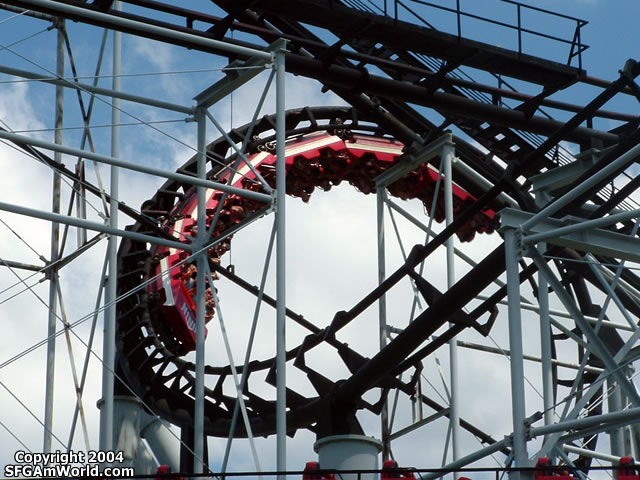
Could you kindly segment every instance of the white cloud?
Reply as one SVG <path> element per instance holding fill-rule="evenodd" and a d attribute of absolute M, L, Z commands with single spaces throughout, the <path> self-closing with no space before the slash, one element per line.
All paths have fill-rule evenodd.
<path fill-rule="evenodd" d="M 141 57 L 147 62 L 155 67 L 162 72 L 174 69 L 175 57 L 174 50 L 170 45 L 150 39 L 140 37 L 126 36 L 126 42 L 133 45 L 133 53 Z"/>

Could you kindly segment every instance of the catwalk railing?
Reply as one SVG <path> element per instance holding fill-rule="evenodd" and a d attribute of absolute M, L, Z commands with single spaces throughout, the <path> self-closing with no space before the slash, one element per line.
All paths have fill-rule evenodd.
<path fill-rule="evenodd" d="M 582 42 L 581 30 L 588 22 L 579 18 L 510 0 L 491 0 L 491 5 L 487 2 L 481 2 L 481 12 L 491 12 L 493 18 L 469 10 L 474 3 L 478 8 L 478 2 L 467 2 L 467 8 L 463 9 L 462 0 L 455 0 L 455 6 L 447 6 L 422 0 L 342 0 L 345 4 L 357 9 L 388 16 L 396 20 L 404 20 L 457 35 L 458 38 L 473 38 L 474 23 L 466 23 L 470 21 L 490 25 L 497 27 L 502 31 L 510 31 L 516 35 L 511 39 L 517 42 L 517 50 L 519 54 L 525 53 L 524 39 L 528 36 L 548 40 L 568 50 L 566 64 L 571 65 L 577 58 L 577 66 L 582 70 L 582 53 L 590 47 Z M 546 32 L 527 25 L 540 25 L 540 17 L 545 18 Z M 496 20 L 498 11 L 503 18 L 516 16 L 514 20 Z M 443 21 L 436 26 L 433 18 L 439 14 L 444 14 L 440 17 Z M 451 22 L 447 23 L 447 19 L 453 21 L 453 31 L 451 31 Z M 427 15 L 432 21 L 426 20 Z M 463 32 L 463 22 L 465 27 Z"/>

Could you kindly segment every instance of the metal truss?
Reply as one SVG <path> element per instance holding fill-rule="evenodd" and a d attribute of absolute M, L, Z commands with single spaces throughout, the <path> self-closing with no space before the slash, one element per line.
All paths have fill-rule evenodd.
<path fill-rule="evenodd" d="M 347 434 L 370 434 L 382 439 L 382 456 L 417 466 L 422 457 L 449 470 L 477 464 L 531 467 L 541 455 L 579 470 L 578 476 L 587 476 L 594 461 L 616 462 L 639 451 L 638 412 L 640 400 L 634 381 L 638 350 L 640 299 L 637 181 L 630 172 L 640 154 L 637 115 L 601 109 L 613 96 L 637 96 L 640 65 L 630 59 L 615 82 L 601 82 L 570 62 L 587 47 L 574 36 L 568 64 L 541 59 L 438 31 L 397 13 L 364 9 L 347 1 L 211 2 L 211 8 L 196 12 L 179 5 L 148 0 L 94 1 L 17 0 L 0 5 L 54 26 L 58 35 L 57 70 L 44 75 L 12 65 L 0 65 L 2 75 L 56 86 L 55 141 L 2 129 L 0 137 L 55 172 L 51 211 L 0 201 L 0 211 L 51 222 L 51 249 L 42 266 L 0 254 L 3 267 L 41 273 L 49 282 L 48 321 L 43 451 L 54 451 L 54 439 L 69 449 L 80 420 L 87 450 L 95 444 L 87 427 L 83 397 L 98 315 L 104 309 L 103 377 L 99 449 L 127 451 L 127 461 L 142 473 L 155 473 L 152 455 L 180 471 L 202 473 L 232 469 L 231 444 L 246 437 L 257 474 L 265 467 L 257 436 L 275 436 L 276 471 L 288 470 L 286 437 L 307 429 L 318 438 Z M 343 182 L 376 196 L 375 283 L 347 308 L 325 319 L 287 307 L 285 196 L 308 199 Z M 114 40 L 114 86 L 107 88 L 65 76 L 65 60 L 73 62 L 64 19 L 135 35 L 229 59 L 219 80 L 192 95 L 194 104 L 184 105 L 122 91 L 119 40 Z M 119 152 L 120 100 L 145 108 L 177 113 L 195 126 L 195 154 L 176 170 L 128 159 Z M 61 270 L 109 237 L 89 339 L 81 338 L 65 310 L 59 278 Z M 475 410 L 464 381 L 486 360 L 482 374 L 491 379 L 492 355 L 504 356 L 510 392 L 495 392 L 494 405 L 510 420 L 508 429 L 493 430 Z M 67 444 L 54 435 L 55 339 L 65 334 L 71 360 L 76 405 Z M 252 279 L 220 264 L 235 235 L 273 213 L 271 236 L 259 240 L 266 252 Z M 225 129 L 212 108 L 263 72 L 271 72 L 249 123 Z M 349 107 L 309 107 L 285 111 L 285 72 L 314 79 L 348 103 Z M 255 298 L 240 362 L 230 340 L 232 325 L 217 287 L 225 284 Z M 90 109 L 98 96 L 113 100 L 111 151 L 102 154 L 93 146 Z M 120 169 L 162 178 L 164 182 L 138 210 L 119 189 Z M 80 147 L 64 144 L 63 91 L 78 93 L 84 128 Z M 548 98 L 579 83 L 600 87 L 602 92 L 580 106 Z M 266 306 L 275 308 L 272 355 L 259 356 Z M 86 178 L 85 164 L 110 165 L 110 189 Z M 176 315 L 195 322 L 192 348 L 169 324 Z M 413 459 L 402 456 L 415 443 L 426 446 L 437 437 L 438 453 Z M 376 343 L 373 353 L 349 339 L 363 324 Z M 228 438 L 224 453 L 211 463 L 207 444 L 210 437 Z M 87 347 L 80 375 L 70 346 L 73 335 Z M 261 112 L 272 83 L 275 91 L 275 115 Z M 62 214 L 61 180 L 71 182 L 69 207 Z M 320 356 L 330 355 L 343 373 L 328 373 Z M 78 247 L 69 254 L 66 240 L 72 227 L 78 230 Z M 464 76 L 465 68 L 499 80 L 476 82 Z M 269 294 L 268 273 L 275 249 L 275 294 Z M 205 349 L 205 322 L 221 341 Z M 89 194 L 102 204 L 96 215 L 86 215 Z M 607 132 L 598 126 L 599 119 L 616 120 L 618 127 Z M 207 363 L 211 350 L 224 352 L 222 364 Z M 569 120 L 551 119 L 544 108 L 564 111 Z M 305 332 L 293 338 L 284 334 L 293 325 Z M 582 153 L 574 156 L 564 142 L 577 144 Z M 541 370 L 534 374 L 524 361 L 534 360 Z M 217 140 L 211 141 L 206 124 L 214 125 Z M 523 92 L 509 86 L 509 80 L 525 85 Z M 178 440 L 167 422 L 182 429 Z M 78 159 L 75 171 L 67 166 L 71 157 Z M 192 292 L 180 300 L 183 284 Z M 308 387 L 286 378 L 304 378 Z M 440 478 L 442 470 L 421 477 Z"/>

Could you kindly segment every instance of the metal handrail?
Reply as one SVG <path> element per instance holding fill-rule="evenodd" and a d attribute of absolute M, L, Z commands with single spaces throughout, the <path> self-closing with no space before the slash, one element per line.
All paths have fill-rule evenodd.
<path fill-rule="evenodd" d="M 457 33 L 460 38 L 462 34 L 460 18 L 464 16 L 509 28 L 516 29 L 518 33 L 518 51 L 522 54 L 522 32 L 527 33 L 571 45 L 567 64 L 570 65 L 573 58 L 578 57 L 578 67 L 582 69 L 582 54 L 589 46 L 581 42 L 581 28 L 589 23 L 585 20 L 540 8 L 523 4 L 514 0 L 495 0 L 493 1 L 515 5 L 517 9 L 517 26 L 465 12 L 460 9 L 461 0 L 457 0 L 455 9 L 431 3 L 425 0 L 406 0 L 409 2 L 435 8 L 457 14 Z M 540 32 L 522 28 L 521 7 L 530 10 L 577 22 L 571 41 Z M 374 9 L 388 17 L 390 0 L 383 0 L 383 5 L 379 6 L 371 0 L 342 0 L 346 5 L 375 14 Z M 564 165 L 574 161 L 573 154 L 560 144 L 555 150 L 547 153 L 547 157 L 559 165 Z M 400 0 L 393 0 L 394 19 L 398 19 L 398 5 L 402 6 L 426 27 L 436 30 L 427 20 Z M 513 132 L 535 147 L 541 144 L 544 140 L 540 136 L 532 133 L 514 129 Z M 480 93 L 466 90 L 467 95 L 471 95 L 483 103 L 491 103 L 491 99 Z M 622 208 L 629 209 L 640 206 L 634 199 L 630 198 L 620 203 Z M 603 187 L 599 193 L 606 199 L 612 195 L 613 187 L 608 185 Z M 509 89 L 516 91 L 509 83 L 498 77 L 500 82 Z M 417 56 L 427 63 L 435 59 L 422 55 Z M 539 107 L 537 110 L 548 118 L 553 118 Z M 365 3 L 369 4 L 373 8 L 367 8 Z M 622 175 L 629 177 L 627 173 L 623 171 Z M 475 80 L 465 74 L 471 81 Z M 449 73 L 456 76 L 455 72 Z"/>
<path fill-rule="evenodd" d="M 430 28 L 435 28 L 409 5 L 416 4 L 455 14 L 458 38 L 462 38 L 462 18 L 464 17 L 492 24 L 504 28 L 516 30 L 518 38 L 518 53 L 523 54 L 523 34 L 527 34 L 561 43 L 570 46 L 567 65 L 571 65 L 573 59 L 577 57 L 578 63 L 578 68 L 582 69 L 582 53 L 590 47 L 581 41 L 581 30 L 588 22 L 582 19 L 538 7 L 524 4 L 514 0 L 494 0 L 494 2 L 508 4 L 514 6 L 516 10 L 517 20 L 515 24 L 501 21 L 464 11 L 461 7 L 461 0 L 456 0 L 455 8 L 437 4 L 424 0 L 391 0 L 383 0 L 382 6 L 373 0 L 358 0 L 362 4 L 367 3 L 385 15 L 399 21 L 399 7 L 410 13 L 424 25 Z M 565 38 L 545 32 L 523 27 L 522 16 L 524 11 L 532 11 L 545 14 L 575 23 L 575 28 L 570 37 Z"/>

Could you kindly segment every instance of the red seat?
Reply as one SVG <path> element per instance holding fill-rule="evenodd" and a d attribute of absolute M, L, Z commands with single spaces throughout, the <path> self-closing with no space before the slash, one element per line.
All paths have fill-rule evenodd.
<path fill-rule="evenodd" d="M 307 462 L 305 466 L 303 476 L 303 480 L 335 480 L 334 474 L 330 473 L 323 473 L 319 472 L 320 468 L 319 462 L 311 461 L 313 462 Z"/>
<path fill-rule="evenodd" d="M 394 460 L 384 460 L 382 470 L 381 479 L 405 479 L 403 478 L 415 479 L 413 472 L 402 469 L 399 468 L 397 462 Z"/>
<path fill-rule="evenodd" d="M 624 456 L 626 457 L 621 457 L 619 464 L 620 468 L 616 469 L 616 476 L 617 480 L 640 480 L 640 477 L 638 473 L 638 469 L 635 465 L 633 458 L 628 456 Z"/>
<path fill-rule="evenodd" d="M 550 462 L 549 458 L 545 457 L 540 457 L 537 462 L 534 473 L 535 480 L 575 480 L 567 471 L 563 470 L 559 470 L 553 467 Z"/>
<path fill-rule="evenodd" d="M 157 476 L 153 479 L 156 480 L 165 480 L 169 479 L 174 480 L 184 480 L 184 477 L 177 477 L 169 476 L 167 475 L 172 473 L 171 470 L 168 465 L 160 465 L 157 470 L 156 473 Z"/>

